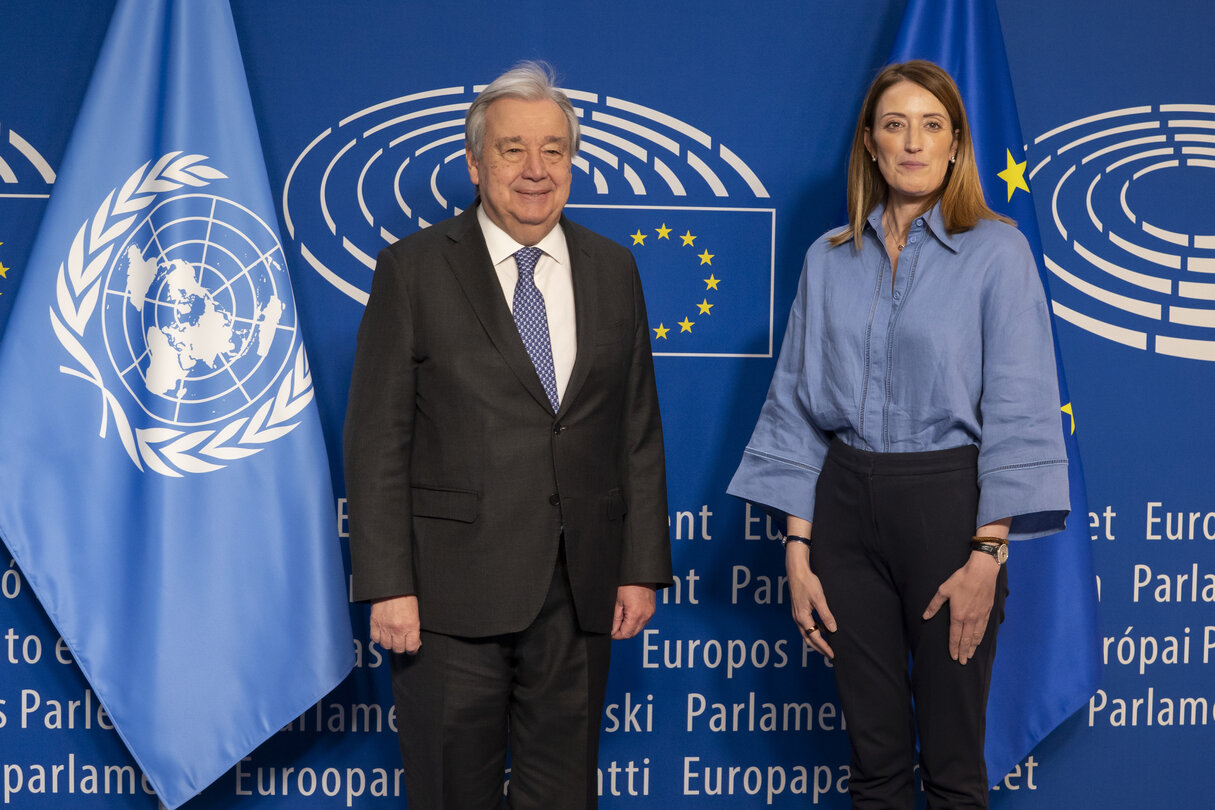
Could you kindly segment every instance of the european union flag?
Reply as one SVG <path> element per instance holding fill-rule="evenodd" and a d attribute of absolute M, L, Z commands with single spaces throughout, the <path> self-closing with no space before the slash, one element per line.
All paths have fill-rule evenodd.
<path fill-rule="evenodd" d="M 566 206 L 571 218 L 631 248 L 637 262 L 644 289 L 654 355 L 663 356 L 771 357 L 775 209 L 571 204 Z"/>
<path fill-rule="evenodd" d="M 353 665 L 353 648 L 328 466 L 303 342 L 230 9 L 226 0 L 122 1 L 118 4 L 34 247 L 0 354 L 0 533 L 132 754 L 167 808 L 181 805 L 338 684 Z"/>
<path fill-rule="evenodd" d="M 1018 544 L 1008 560 L 1012 594 L 1006 604 L 1006 619 L 1001 628 L 988 711 L 986 757 L 989 777 L 999 779 L 1067 717 L 1080 708 L 1096 690 L 1099 673 L 1099 640 L 1096 585 L 1086 524 L 1088 511 L 1071 407 L 1056 338 L 1055 348 L 1069 466 L 1071 509 L 1067 528 L 1058 535 Z M 1037 255 L 1040 274 L 1047 285 L 1033 203 L 1027 182 L 1024 150 L 995 0 L 910 0 L 890 61 L 925 59 L 939 64 L 955 78 L 967 109 L 978 167 L 991 207 L 1014 218 Z"/>

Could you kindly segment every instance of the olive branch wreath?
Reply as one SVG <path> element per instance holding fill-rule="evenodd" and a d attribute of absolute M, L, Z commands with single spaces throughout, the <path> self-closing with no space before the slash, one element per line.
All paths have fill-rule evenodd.
<path fill-rule="evenodd" d="M 105 439 L 111 415 L 125 451 L 137 467 L 172 477 L 182 477 L 182 473 L 203 473 L 219 470 L 228 463 L 257 453 L 267 444 L 287 434 L 300 423 L 292 421 L 313 398 L 312 378 L 302 342 L 296 354 L 292 371 L 285 375 L 274 397 L 261 405 L 252 416 L 232 419 L 217 431 L 208 429 L 187 431 L 164 427 L 133 428 L 117 399 L 107 387 L 97 364 L 81 342 L 100 298 L 102 271 L 107 267 L 116 243 L 130 231 L 138 213 L 150 206 L 159 194 L 187 186 L 201 187 L 227 176 L 205 163 L 205 156 L 176 151 L 144 164 L 121 185 L 108 194 L 92 217 L 84 222 L 73 239 L 66 262 L 59 264 L 55 306 L 50 307 L 50 320 L 58 340 L 81 367 L 60 366 L 60 371 L 96 385 L 102 396 L 99 436 Z"/>

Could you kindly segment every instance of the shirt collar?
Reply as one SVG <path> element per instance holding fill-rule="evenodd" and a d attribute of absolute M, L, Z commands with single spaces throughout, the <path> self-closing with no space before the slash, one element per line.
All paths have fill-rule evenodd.
<path fill-rule="evenodd" d="M 492 263 L 495 267 L 525 246 L 516 241 L 492 221 L 485 212 L 483 206 L 477 205 L 477 218 L 483 234 Z M 565 267 L 569 265 L 568 249 L 563 228 L 558 223 L 534 246 L 541 249 L 543 253 Z"/>
<path fill-rule="evenodd" d="M 916 219 L 923 220 L 925 228 L 943 245 L 954 253 L 960 250 L 959 238 L 964 234 L 960 233 L 951 235 L 948 231 L 938 201 L 924 214 Z M 878 236 L 880 242 L 884 234 L 881 219 L 885 209 L 885 203 L 883 202 L 877 205 L 866 220 L 868 224 Z"/>

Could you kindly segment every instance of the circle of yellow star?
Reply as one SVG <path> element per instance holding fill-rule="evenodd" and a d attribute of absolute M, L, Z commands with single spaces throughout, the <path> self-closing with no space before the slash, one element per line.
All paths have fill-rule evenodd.
<path fill-rule="evenodd" d="M 692 331 L 691 327 L 693 326 L 695 322 L 692 322 L 685 316 L 684 320 L 677 323 L 681 326 L 680 332 L 690 332 Z"/>
<path fill-rule="evenodd" d="M 996 175 L 1007 183 L 1007 201 L 1010 201 L 1016 188 L 1029 193 L 1029 189 L 1024 176 L 1028 161 L 1017 163 L 1012 156 L 1011 151 L 1006 149 L 1006 169 Z"/>
<path fill-rule="evenodd" d="M 652 330 L 656 333 L 656 339 L 667 339 L 667 333 L 669 332 L 669 328 L 667 328 L 660 322 L 660 326 Z"/>
<path fill-rule="evenodd" d="M 696 236 L 692 235 L 689 230 L 681 237 L 683 246 L 689 246 L 693 245 L 696 238 Z"/>
<path fill-rule="evenodd" d="M 632 234 L 631 237 L 633 240 L 633 245 L 644 245 L 644 241 L 647 235 L 642 233 L 639 228 L 636 233 Z"/>
<path fill-rule="evenodd" d="M 660 228 L 655 229 L 658 234 L 658 239 L 669 239 L 669 234 L 672 229 L 668 227 L 663 223 Z"/>
<path fill-rule="evenodd" d="M 714 290 L 718 289 L 718 284 L 720 280 L 715 278 L 715 277 L 712 273 L 709 278 L 703 280 L 706 284 L 706 290 L 710 289 Z"/>
<path fill-rule="evenodd" d="M 706 250 L 702 254 L 698 254 L 698 256 L 701 260 L 701 265 L 707 264 L 711 264 L 711 260 L 716 254 L 711 254 Z"/>
<path fill-rule="evenodd" d="M 715 305 L 707 303 L 707 297 L 701 303 L 697 305 L 701 314 L 709 315 L 711 308 Z"/>

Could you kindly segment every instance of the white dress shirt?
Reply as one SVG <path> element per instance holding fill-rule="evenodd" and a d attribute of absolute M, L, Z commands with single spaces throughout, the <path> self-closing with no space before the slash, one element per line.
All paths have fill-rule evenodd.
<path fill-rule="evenodd" d="M 559 224 L 534 245 L 543 252 L 534 269 L 534 280 L 544 300 L 553 357 L 555 379 L 559 401 L 563 399 L 576 357 L 577 342 L 572 272 L 568 249 L 563 230 Z M 514 290 L 518 279 L 518 269 L 514 259 L 515 252 L 524 247 L 489 219 L 482 206 L 478 206 L 477 216 L 485 241 L 508 307 L 513 311 Z"/>

